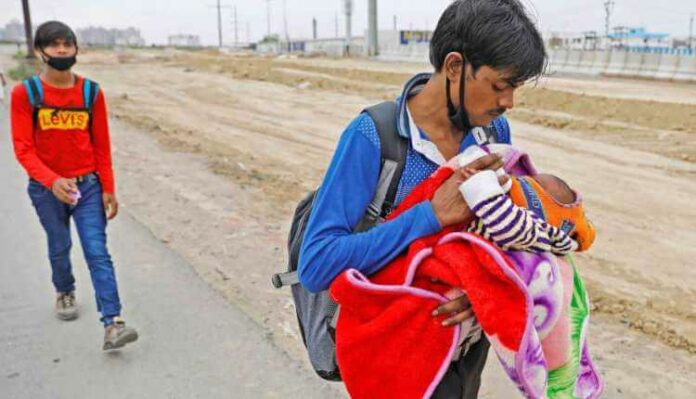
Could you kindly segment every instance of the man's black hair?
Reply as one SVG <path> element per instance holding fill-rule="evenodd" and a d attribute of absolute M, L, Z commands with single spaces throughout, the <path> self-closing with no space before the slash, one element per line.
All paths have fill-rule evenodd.
<path fill-rule="evenodd" d="M 36 31 L 34 41 L 34 49 L 43 50 L 56 40 L 61 39 L 67 43 L 71 43 L 77 46 L 77 41 L 76 36 L 72 29 L 67 25 L 59 21 L 48 21 L 39 26 Z"/>
<path fill-rule="evenodd" d="M 483 65 L 499 71 L 509 71 L 510 75 L 507 81 L 513 85 L 518 85 L 530 79 L 538 77 L 544 72 L 547 64 L 547 57 L 542 37 L 519 0 L 456 0 L 444 11 L 433 34 L 430 45 L 430 62 L 438 73 L 442 70 L 447 54 L 454 52 L 463 53 L 475 71 Z"/>

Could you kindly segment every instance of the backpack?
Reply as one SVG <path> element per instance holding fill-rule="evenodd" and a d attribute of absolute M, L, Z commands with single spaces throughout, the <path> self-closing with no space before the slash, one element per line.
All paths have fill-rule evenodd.
<path fill-rule="evenodd" d="M 44 103 L 42 82 L 36 74 L 22 82 L 27 92 L 29 101 L 33 108 L 33 120 L 34 128 L 38 127 L 38 118 L 39 110 L 44 107 L 49 107 L 58 111 L 62 110 L 81 111 L 86 111 L 89 115 L 89 126 L 90 140 L 93 141 L 92 128 L 92 112 L 93 106 L 96 101 L 99 91 L 99 85 L 95 82 L 83 77 L 82 91 L 83 93 L 83 108 L 57 108 Z"/>
<path fill-rule="evenodd" d="M 294 214 L 288 238 L 288 248 L 289 258 L 287 272 L 272 275 L 272 283 L 277 288 L 291 286 L 301 337 L 308 352 L 311 364 L 318 375 L 325 380 L 334 381 L 342 381 L 335 357 L 335 329 L 339 307 L 330 297 L 328 291 L 313 293 L 306 290 L 299 282 L 297 271 L 300 250 L 317 191 L 312 191 L 299 202 Z M 381 157 L 381 169 L 375 196 L 369 205 L 363 218 L 355 229 L 355 232 L 366 231 L 379 223 L 392 211 L 399 181 L 404 167 L 408 142 L 398 135 L 396 124 L 397 107 L 395 102 L 389 101 L 364 109 L 374 121 L 380 137 Z"/>

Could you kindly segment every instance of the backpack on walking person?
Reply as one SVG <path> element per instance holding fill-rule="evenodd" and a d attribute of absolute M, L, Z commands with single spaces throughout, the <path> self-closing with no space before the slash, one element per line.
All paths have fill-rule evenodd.
<path fill-rule="evenodd" d="M 301 336 L 308 353 L 311 364 L 318 375 L 325 380 L 340 382 L 341 378 L 335 357 L 335 327 L 339 309 L 337 304 L 330 298 L 328 291 L 313 293 L 306 290 L 299 282 L 297 271 L 301 246 L 312 209 L 316 191 L 312 191 L 300 201 L 294 213 L 288 238 L 288 250 L 289 258 L 287 271 L 273 275 L 272 282 L 276 288 L 291 286 Z M 396 124 L 397 107 L 395 101 L 387 101 L 368 108 L 363 111 L 368 113 L 375 123 L 380 137 L 381 159 L 381 169 L 376 192 L 363 218 L 356 228 L 355 232 L 365 231 L 380 223 L 393 207 L 401 174 L 403 170 L 408 144 L 405 139 L 398 135 Z"/>

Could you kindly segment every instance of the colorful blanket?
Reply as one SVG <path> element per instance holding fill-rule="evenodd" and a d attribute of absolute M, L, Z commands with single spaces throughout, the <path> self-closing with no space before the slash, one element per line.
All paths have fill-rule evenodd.
<path fill-rule="evenodd" d="M 446 371 L 459 344 L 463 326 L 444 328 L 440 324 L 447 316 L 432 317 L 431 312 L 438 305 L 449 301 L 445 294 L 454 287 L 467 293 L 478 321 L 508 375 L 526 398 L 597 398 L 602 390 L 602 383 L 589 355 L 587 336 L 589 313 L 588 296 L 571 258 L 560 259 L 548 254 L 537 255 L 519 252 L 503 252 L 481 237 L 463 232 L 461 225 L 413 242 L 406 253 L 369 279 L 356 270 L 348 270 L 338 277 L 331 286 L 331 295 L 341 306 L 336 333 L 336 356 L 348 392 L 355 398 L 426 398 L 431 396 Z M 413 191 L 391 217 L 395 217 L 416 204 L 432 197 L 437 187 L 452 174 L 452 169 L 442 168 Z"/>

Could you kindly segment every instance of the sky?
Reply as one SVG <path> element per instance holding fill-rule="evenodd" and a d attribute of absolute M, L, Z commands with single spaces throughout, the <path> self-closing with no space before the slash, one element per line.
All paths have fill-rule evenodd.
<path fill-rule="evenodd" d="M 94 26 L 116 28 L 137 27 L 147 43 L 166 43 L 168 36 L 174 34 L 198 34 L 205 45 L 217 44 L 217 21 L 216 0 L 29 0 L 34 23 L 56 18 L 75 28 Z M 319 38 L 335 37 L 337 14 L 340 36 L 345 32 L 344 0 L 270 0 L 271 32 L 285 35 L 284 10 L 287 17 L 287 30 L 290 38 L 312 38 L 312 18 L 317 18 Z M 688 36 L 690 14 L 696 12 L 696 0 L 616 0 L 611 25 L 644 26 L 650 31 L 682 36 Z M 542 31 L 560 31 L 579 32 L 591 30 L 604 31 L 604 0 L 522 0 L 534 14 Z M 378 0 L 379 29 L 393 29 L 395 15 L 398 29 L 434 29 L 437 19 L 450 0 Z M 223 39 L 226 43 L 233 43 L 235 31 L 233 11 L 236 4 L 239 41 L 260 40 L 267 32 L 267 11 L 269 3 L 265 0 L 220 0 L 225 7 L 222 11 Z M 353 0 L 352 33 L 361 37 L 367 26 L 367 0 Z M 0 27 L 11 19 L 22 19 L 21 0 L 0 0 Z"/>

